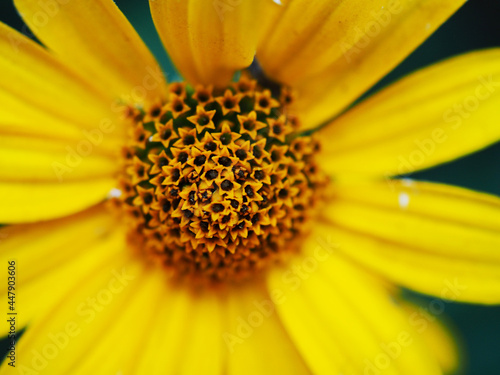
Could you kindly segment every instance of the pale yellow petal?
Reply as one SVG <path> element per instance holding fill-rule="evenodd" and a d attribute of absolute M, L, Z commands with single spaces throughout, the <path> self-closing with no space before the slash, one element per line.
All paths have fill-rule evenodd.
<path fill-rule="evenodd" d="M 278 317 L 275 304 L 283 302 L 281 295 L 270 295 L 257 282 L 247 287 L 236 288 L 228 294 L 228 315 L 226 321 L 226 329 L 223 334 L 224 341 L 228 352 L 228 375 L 276 374 L 280 373 L 289 374 L 309 374 L 310 372 L 299 353 L 295 347 Z"/>
<path fill-rule="evenodd" d="M 500 115 L 498 108 L 500 101 L 500 49 L 492 49 L 463 55 L 424 69 L 411 75 L 361 103 L 321 130 L 321 135 L 329 141 L 324 146 L 324 156 L 320 161 L 323 167 L 331 173 L 388 175 L 404 174 L 446 162 L 488 146 L 500 139 Z"/>
<path fill-rule="evenodd" d="M 0 223 L 24 223 L 51 219 L 68 215 L 81 211 L 105 199 L 110 191 L 116 184 L 115 178 L 98 178 L 100 179 L 84 180 L 73 182 L 34 183 L 6 182 L 0 182 L 0 205 L 2 208 L 0 212 Z"/>
<path fill-rule="evenodd" d="M 270 0 L 215 1 L 193 0 L 180 1 L 172 0 L 150 0 L 151 11 L 156 27 L 169 54 L 177 68 L 190 83 L 200 83 L 221 86 L 228 84 L 236 71 L 245 68 L 251 64 L 254 58 L 258 43 L 264 30 L 268 28 L 276 10 L 279 6 Z"/>
<path fill-rule="evenodd" d="M 24 20 L 38 38 L 68 65 L 76 69 L 89 80 L 116 97 L 120 97 L 129 103 L 140 103 L 146 100 L 154 100 L 166 97 L 166 87 L 164 77 L 156 61 L 136 32 L 112 0 L 90 1 L 41 2 L 37 0 L 15 0 L 14 2 Z"/>
<path fill-rule="evenodd" d="M 331 191 L 335 197 L 322 213 L 340 245 L 339 250 L 364 265 L 381 273 L 392 281 L 415 290 L 448 299 L 481 303 L 500 303 L 500 220 L 500 200 L 494 197 L 461 189 L 428 183 L 389 181 L 359 186 L 338 186 Z"/>
<path fill-rule="evenodd" d="M 274 29 L 268 41 L 258 53 L 258 58 L 267 73 L 277 80 L 291 85 L 298 90 L 297 110 L 302 116 L 303 124 L 307 127 L 316 126 L 330 119 L 360 96 L 396 66 L 427 38 L 463 4 L 465 0 L 449 0 L 437 2 L 433 0 L 418 1 L 406 0 L 397 2 L 389 0 L 370 2 L 355 0 L 336 2 L 324 0 L 312 3 L 306 0 L 289 1 L 281 20 Z"/>

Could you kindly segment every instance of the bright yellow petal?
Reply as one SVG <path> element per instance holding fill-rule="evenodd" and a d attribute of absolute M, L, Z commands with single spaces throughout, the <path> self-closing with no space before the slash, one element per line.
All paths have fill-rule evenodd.
<path fill-rule="evenodd" d="M 157 315 L 157 307 L 166 290 L 165 285 L 165 276 L 161 269 L 154 269 L 144 273 L 140 273 L 135 276 L 130 285 L 125 286 L 128 290 L 121 292 L 128 295 L 127 300 L 121 305 L 109 306 L 113 313 L 108 318 L 107 326 L 104 327 L 106 334 L 92 344 L 89 351 L 82 350 L 79 340 L 75 340 L 73 360 L 77 359 L 74 363 L 74 367 L 68 373 L 85 375 L 90 373 L 101 374 L 129 374 L 134 373 L 138 357 L 142 354 L 143 346 L 148 340 L 148 333 L 156 329 L 156 319 L 164 318 Z M 94 335 L 99 332 L 99 328 L 91 326 L 88 330 L 92 330 Z M 137 264 L 141 260 L 135 259 Z"/>
<path fill-rule="evenodd" d="M 224 350 L 222 336 L 223 319 L 222 310 L 222 304 L 219 298 L 212 293 L 209 292 L 204 295 L 193 296 L 192 314 L 189 323 L 189 328 L 186 333 L 186 342 L 182 357 L 178 374 L 183 375 L 198 374 L 217 375 L 223 373 L 224 363 L 225 358 L 223 356 Z M 196 357 L 196 361 L 191 360 Z"/>
<path fill-rule="evenodd" d="M 407 0 L 395 2 L 390 0 L 371 2 L 356 0 L 334 2 L 326 0 L 313 2 L 306 0 L 289 1 L 282 17 L 272 31 L 268 40 L 258 52 L 258 58 L 267 73 L 276 80 L 292 85 L 299 91 L 297 108 L 306 127 L 316 126 L 332 117 L 350 104 L 396 66 L 430 35 L 463 4 L 465 0 L 449 0 L 437 2 L 433 0 L 417 1 Z"/>
<path fill-rule="evenodd" d="M 392 281 L 418 291 L 454 300 L 484 303 L 500 303 L 500 297 L 500 204 L 500 200 L 494 197 L 461 189 L 428 183 L 390 181 L 362 186 L 337 186 L 332 192 L 335 197 L 322 213 L 330 225 L 332 234 L 340 244 L 340 250 L 364 265 L 381 273 Z"/>
<path fill-rule="evenodd" d="M 121 97 L 130 103 L 140 103 L 147 99 L 154 100 L 165 97 L 166 87 L 163 75 L 155 59 L 125 17 L 112 0 L 105 0 L 88 2 L 74 1 L 44 3 L 37 0 L 14 0 L 15 4 L 24 20 L 34 33 L 47 47 L 55 52 L 67 65 L 75 68 L 90 81 L 117 97 Z"/>
<path fill-rule="evenodd" d="M 78 212 L 99 202 L 105 199 L 109 192 L 115 186 L 116 182 L 114 178 L 102 178 L 98 179 L 86 180 L 72 182 L 36 183 L 0 182 L 0 223 L 24 223 L 51 219 L 68 215 Z"/>
<path fill-rule="evenodd" d="M 340 372 L 359 374 L 381 371 L 385 374 L 440 374 L 438 368 L 416 334 L 378 281 L 362 272 L 335 254 L 336 250 L 328 240 L 328 232 L 316 232 L 305 241 L 303 256 L 298 257 L 286 270 L 273 274 L 270 282 L 271 290 L 280 290 L 285 297 L 277 309 L 292 337 L 298 344 L 299 340 L 308 340 L 310 336 L 320 334 L 307 328 L 316 325 L 320 326 L 322 335 L 335 344 L 327 346 L 331 354 L 330 361 L 334 361 L 335 349 L 339 350 L 340 354 Z M 327 368 L 313 367 L 313 373 L 331 373 Z M 300 347 L 307 359 L 311 354 L 312 347 Z M 311 367 L 316 362 L 311 360 Z M 297 317 L 294 324 L 293 316 Z"/>
<path fill-rule="evenodd" d="M 42 223 L 10 226 L 0 229 L 0 257 L 5 262 L 15 260 L 17 268 L 23 270 L 16 275 L 18 306 L 22 306 L 22 312 L 17 317 L 17 327 L 21 328 L 34 319 L 39 318 L 44 311 L 53 307 L 54 303 L 64 294 L 82 282 L 88 276 L 90 271 L 110 261 L 111 257 L 116 257 L 117 252 L 123 252 L 125 234 L 119 230 L 112 232 L 116 227 L 115 221 L 103 207 L 98 207 L 76 215 L 62 219 Z M 7 291 L 2 291 L 1 295 L 7 300 Z"/>
<path fill-rule="evenodd" d="M 448 326 L 448 322 L 441 316 L 430 314 L 426 312 L 431 307 L 423 305 L 423 308 L 405 301 L 402 306 L 408 315 L 410 320 L 417 325 L 416 329 L 422 336 L 426 344 L 430 349 L 439 363 L 440 366 L 445 374 L 454 374 L 460 366 L 459 362 L 460 354 L 457 346 L 456 337 L 452 337 L 452 332 Z"/>
<path fill-rule="evenodd" d="M 60 249 L 69 248 L 71 245 L 85 247 L 94 242 L 100 240 L 108 234 L 114 223 L 112 215 L 101 205 L 77 214 L 60 219 L 39 223 L 14 225 L 0 228 L 1 245 L 0 252 L 5 259 L 10 258 L 15 259 L 22 264 L 23 272 L 18 275 L 18 281 L 23 284 L 41 273 L 47 272 L 72 258 L 79 255 L 79 251 L 60 251 Z"/>
<path fill-rule="evenodd" d="M 228 353 L 228 367 L 227 374 L 232 375 L 277 374 L 306 374 L 310 373 L 299 353 L 292 343 L 288 335 L 277 316 L 275 303 L 281 302 L 280 296 L 271 296 L 259 285 L 253 284 L 249 287 L 232 290 L 228 297 L 228 315 L 226 321 L 226 329 L 223 335 Z"/>
<path fill-rule="evenodd" d="M 291 270 L 270 272 L 268 282 L 270 293 L 279 294 L 283 296 L 284 301 L 276 306 L 278 315 L 295 346 L 313 374 L 355 373 L 352 362 L 345 354 L 343 342 L 340 337 L 335 337 L 325 324 L 318 319 L 318 314 L 311 308 L 310 304 L 298 290 L 300 288 Z M 299 284 L 303 281 L 299 279 Z"/>
<path fill-rule="evenodd" d="M 108 335 L 102 333 L 114 329 L 114 323 L 121 320 L 123 316 L 128 316 L 131 310 L 137 311 L 137 304 L 130 303 L 148 296 L 149 279 L 141 262 L 131 261 L 129 252 L 122 251 L 104 265 L 97 264 L 89 269 L 82 280 L 49 309 L 43 312 L 41 317 L 34 323 L 28 327 L 26 332 L 18 342 L 16 368 L 23 372 L 44 370 L 52 374 L 62 374 L 75 373 L 74 369 L 82 368 L 82 359 L 89 359 L 88 352 L 99 346 Z M 102 366 L 108 365 L 109 361 L 120 356 L 121 351 L 108 348 L 106 354 L 108 361 L 102 360 Z M 11 373 L 5 361 L 0 373 Z M 148 314 L 142 305 L 142 314 Z M 94 367 L 94 373 L 103 367 Z M 122 339 L 120 343 L 132 342 Z M 123 251 L 123 237 L 120 246 Z M 115 335 L 114 346 L 118 340 Z M 108 373 L 117 374 L 117 370 Z M 44 293 L 51 293 L 50 289 Z M 129 325 L 128 332 L 132 331 Z M 107 244 L 113 246 L 118 244 Z"/>
<path fill-rule="evenodd" d="M 157 374 L 174 375 L 178 374 L 178 370 L 184 350 L 184 345 L 188 344 L 185 333 L 186 329 L 190 326 L 190 321 L 192 310 L 192 297 L 184 290 L 173 289 L 165 292 L 165 295 L 161 297 L 160 305 L 158 308 L 158 320 L 153 330 L 148 334 L 151 336 L 144 348 L 142 355 L 138 359 L 137 370 L 137 374 Z M 163 353 L 159 357 L 158 353 Z"/>
<path fill-rule="evenodd" d="M 191 83 L 213 84 L 217 86 L 223 86 L 229 83 L 235 72 L 252 64 L 261 34 L 268 26 L 278 5 L 269 0 L 244 0 L 235 2 L 195 0 L 178 1 L 174 0 L 150 0 L 151 10 L 156 27 L 169 54 L 176 66 L 185 78 Z"/>
<path fill-rule="evenodd" d="M 0 90 L 0 100 L 3 104 L 0 108 L 0 134 L 11 134 L 34 135 L 45 137 L 77 140 L 81 138 L 81 130 L 76 126 L 72 126 L 71 122 L 58 117 L 54 114 L 51 114 L 40 108 L 36 108 L 28 102 L 19 97 L 12 96 L 11 93 Z M 44 124 L 44 126 L 39 126 L 39 124 Z"/>
<path fill-rule="evenodd" d="M 0 182 L 59 182 L 63 180 L 70 180 L 113 176 L 117 170 L 116 157 L 117 153 L 108 147 L 108 151 L 104 147 L 109 143 L 103 143 L 106 136 L 102 133 L 95 133 L 92 142 L 82 134 L 82 138 L 71 143 L 63 140 L 58 141 L 36 137 L 7 135 L 1 135 L 0 142 Z"/>
<path fill-rule="evenodd" d="M 488 146 L 500 139 L 500 115 L 498 108 L 500 101 L 500 48 L 467 54 L 441 63 L 413 74 L 379 93 L 357 106 L 321 130 L 322 136 L 329 140 L 324 146 L 324 157 L 319 161 L 329 173 L 350 174 L 374 174 L 380 176 L 404 174 L 448 161 Z"/>
<path fill-rule="evenodd" d="M 13 134 L 20 133 L 64 138 L 83 139 L 83 134 L 79 128 L 94 129 L 105 123 L 115 121 L 115 115 L 112 109 L 110 99 L 102 95 L 39 45 L 7 26 L 0 23 L 0 69 L 2 73 L 2 79 L 0 83 L 0 99 L 3 103 L 0 107 L 0 132 Z M 120 136 L 117 131 L 107 134 L 108 138 Z"/>
<path fill-rule="evenodd" d="M 221 374 L 225 363 L 223 341 L 223 304 L 220 296 L 212 291 L 197 293 L 193 293 L 188 288 L 184 289 L 175 286 L 171 288 L 164 288 L 164 293 L 159 297 L 158 315 L 154 328 L 149 334 L 143 351 L 138 361 L 135 373 L 160 374 Z M 165 278 L 164 282 L 169 282 Z M 158 353 L 163 353 L 159 357 Z"/>

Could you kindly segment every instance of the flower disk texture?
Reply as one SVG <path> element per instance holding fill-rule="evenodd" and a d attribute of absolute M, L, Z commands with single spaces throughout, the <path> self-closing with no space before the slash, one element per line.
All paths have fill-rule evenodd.
<path fill-rule="evenodd" d="M 129 224 L 129 243 L 145 255 L 151 255 L 177 275 L 216 280 L 243 279 L 263 268 L 283 253 L 298 250 L 299 236 L 304 234 L 328 180 L 318 169 L 314 156 L 319 150 L 319 142 L 297 132 L 298 118 L 285 115 L 292 96 L 284 89 L 279 98 L 274 98 L 269 90 L 260 88 L 254 80 L 244 77 L 226 90 L 215 90 L 211 87 L 197 86 L 195 90 L 178 83 L 170 85 L 170 100 L 166 103 L 156 103 L 143 112 L 132 108 L 127 113 L 131 123 L 130 145 L 123 149 L 123 172 L 121 178 L 121 195 L 114 204 L 125 216 Z"/>

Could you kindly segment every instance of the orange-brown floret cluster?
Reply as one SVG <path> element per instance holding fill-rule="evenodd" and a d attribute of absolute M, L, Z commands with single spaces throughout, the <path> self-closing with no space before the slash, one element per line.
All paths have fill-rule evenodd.
<path fill-rule="evenodd" d="M 326 180 L 317 169 L 313 156 L 318 150 L 318 143 L 308 136 L 302 136 L 296 132 L 297 120 L 285 113 L 292 96 L 284 92 L 278 99 L 268 90 L 262 90 L 254 81 L 244 78 L 224 91 L 218 92 L 211 87 L 199 86 L 194 89 L 179 83 L 170 84 L 170 101 L 152 106 L 146 111 L 130 110 L 132 121 L 131 144 L 123 150 L 124 166 L 120 189 L 122 193 L 118 201 L 130 226 L 129 241 L 145 253 L 151 255 L 177 274 L 219 280 L 230 278 L 240 279 L 261 269 L 283 249 L 292 250 L 292 240 L 305 230 L 305 223 L 312 212 Z"/>

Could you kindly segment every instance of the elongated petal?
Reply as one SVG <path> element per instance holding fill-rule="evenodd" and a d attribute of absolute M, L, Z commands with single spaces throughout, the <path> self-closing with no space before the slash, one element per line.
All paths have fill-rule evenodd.
<path fill-rule="evenodd" d="M 151 11 L 156 27 L 169 54 L 177 68 L 190 83 L 212 84 L 218 86 L 222 86 L 229 83 L 235 71 L 249 66 L 252 62 L 256 53 L 257 45 L 263 31 L 267 29 L 278 5 L 269 0 L 244 0 L 235 2 L 194 0 L 179 1 L 173 0 L 150 0 Z"/>
<path fill-rule="evenodd" d="M 500 113 L 498 109 L 500 101 L 500 49 L 492 49 L 468 54 L 446 61 L 413 74 L 370 98 L 324 128 L 320 133 L 329 140 L 325 148 L 325 157 L 320 161 L 327 170 L 333 173 L 357 173 L 383 175 L 387 176 L 407 173 L 446 162 L 488 146 L 500 139 Z"/>
<path fill-rule="evenodd" d="M 101 266 L 97 261 L 94 266 L 88 269 L 84 279 L 80 279 L 78 283 L 49 309 L 42 311 L 41 316 L 29 327 L 17 345 L 17 361 L 16 366 L 24 372 L 44 370 L 53 374 L 61 374 L 76 373 L 75 370 L 83 367 L 82 359 L 91 360 L 95 350 L 110 335 L 103 335 L 103 332 L 110 332 L 133 311 L 137 312 L 137 302 L 150 295 L 151 280 L 153 276 L 145 274 L 140 262 L 132 262 L 128 253 L 121 250 L 111 261 Z M 107 349 L 102 360 L 101 367 L 95 367 L 94 372 L 107 366 L 114 359 L 120 357 L 122 351 Z M 4 362 L 0 373 L 10 374 L 9 366 Z M 125 342 L 138 344 L 136 340 L 121 340 L 122 346 Z M 109 248 L 116 244 L 108 244 Z M 70 278 L 69 282 L 76 280 Z"/>
<path fill-rule="evenodd" d="M 334 191 L 335 197 L 323 213 L 334 237 L 340 244 L 339 249 L 362 264 L 381 273 L 392 281 L 417 291 L 453 300 L 482 303 L 500 303 L 500 200 L 494 197 L 461 189 L 428 183 L 406 182 L 393 181 L 388 184 L 381 183 L 364 186 L 340 186 Z"/>
<path fill-rule="evenodd" d="M 222 336 L 223 319 L 222 304 L 218 297 L 210 292 L 205 295 L 193 296 L 192 307 L 193 311 L 189 325 L 190 330 L 187 336 L 178 374 L 185 375 L 204 373 L 211 375 L 216 375 L 223 372 L 224 364 L 225 359 L 223 355 L 224 351 Z M 196 358 L 196 361 L 192 361 L 191 358 Z"/>
<path fill-rule="evenodd" d="M 81 211 L 105 199 L 110 190 L 115 186 L 116 182 L 114 178 L 99 178 L 101 179 L 85 180 L 73 182 L 37 183 L 7 182 L 0 182 L 0 205 L 2 208 L 0 212 L 0 223 L 25 223 L 51 219 L 68 215 Z"/>
<path fill-rule="evenodd" d="M 85 2 L 77 1 L 52 2 L 48 3 L 35 0 L 16 0 L 15 4 L 27 24 L 38 38 L 50 49 L 54 51 L 67 65 L 75 68 L 90 81 L 96 83 L 103 89 L 117 97 L 121 97 L 128 102 L 142 102 L 146 99 L 155 100 L 166 95 L 164 78 L 157 63 L 138 35 L 112 0 L 90 1 Z"/>
<path fill-rule="evenodd" d="M 290 337 L 312 373 L 317 374 L 350 373 L 354 373 L 352 363 L 348 360 L 343 351 L 343 343 L 341 343 L 340 337 L 336 337 L 326 330 L 324 326 L 303 296 L 297 293 L 292 293 L 290 297 L 286 296 L 286 302 L 277 306 L 279 316 Z M 289 281 L 286 274 L 273 272 L 270 276 L 268 284 L 271 291 L 277 291 L 283 294 L 291 287 L 290 285 L 294 281 Z"/>
<path fill-rule="evenodd" d="M 71 373 L 76 375 L 89 373 L 106 374 L 132 373 L 136 365 L 137 357 L 141 355 L 143 344 L 147 342 L 148 338 L 147 332 L 155 330 L 156 318 L 162 319 L 157 314 L 157 308 L 165 291 L 165 279 L 159 269 L 147 270 L 150 271 L 130 275 L 135 278 L 124 286 L 125 290 L 121 292 L 127 300 L 120 305 L 106 306 L 112 313 L 107 318 L 106 334 L 98 340 L 86 351 L 90 340 L 83 342 L 78 338 L 74 342 L 71 358 L 74 362 Z M 98 334 L 99 327 L 92 326 L 88 328 L 93 335 Z M 117 343 L 119 343 L 119 350 L 115 350 Z M 136 263 L 141 264 L 140 260 L 134 259 Z M 138 321 L 142 321 L 140 325 L 136 325 Z M 126 339 L 122 338 L 126 331 Z M 86 353 L 83 359 L 81 353 Z M 117 295 L 118 299 L 122 296 Z"/>
<path fill-rule="evenodd" d="M 137 373 L 157 374 L 158 373 L 169 375 L 178 374 L 179 365 L 182 360 L 182 354 L 187 343 L 185 334 L 186 330 L 189 326 L 192 312 L 192 298 L 184 291 L 174 289 L 172 290 L 167 290 L 161 298 L 159 309 L 159 318 L 154 329 L 150 334 L 150 338 L 146 344 L 142 356 L 138 360 L 137 369 Z M 158 352 L 162 352 L 162 356 L 158 356 Z"/>
<path fill-rule="evenodd" d="M 369 276 L 336 254 L 336 247 L 327 241 L 329 233 L 320 230 L 315 232 L 304 244 L 304 253 L 282 272 L 272 272 L 269 282 L 270 289 L 282 291 L 286 299 L 277 306 L 277 310 L 292 338 L 296 343 L 316 375 L 332 373 L 329 367 L 322 367 L 318 357 L 321 352 L 315 347 L 304 344 L 310 341 L 321 342 L 329 354 L 328 361 L 339 369 L 333 373 L 351 373 L 360 374 L 383 370 L 387 374 L 440 374 L 439 370 L 431 355 L 422 344 L 421 339 L 391 300 L 390 296 L 376 279 Z M 388 347 L 397 351 L 393 356 L 385 358 Z"/>
<path fill-rule="evenodd" d="M 418 322 L 416 327 L 417 332 L 421 333 L 424 340 L 433 353 L 442 369 L 445 374 L 451 374 L 456 373 L 460 366 L 459 358 L 461 358 L 458 346 L 459 341 L 459 337 L 455 336 L 453 330 L 447 325 L 450 323 L 441 316 L 431 316 L 429 320 L 422 312 L 422 307 L 407 302 L 403 302 L 402 307 L 409 316 L 410 322 Z M 425 304 L 423 307 L 426 308 Z"/>
<path fill-rule="evenodd" d="M 158 308 L 158 319 L 155 323 L 155 327 L 145 343 L 145 348 L 139 359 L 136 373 L 165 374 L 195 374 L 199 373 L 216 374 L 222 373 L 225 360 L 223 342 L 223 303 L 216 291 L 210 291 L 206 293 L 191 293 L 188 289 L 165 287 Z M 158 357 L 158 352 L 162 352 L 162 356 Z M 196 361 L 191 360 L 196 357 Z"/>
<path fill-rule="evenodd" d="M 82 134 L 82 139 L 71 142 L 61 140 L 57 141 L 26 136 L 2 135 L 0 139 L 0 181 L 7 182 L 59 182 L 63 180 L 71 180 L 88 178 L 111 177 L 117 172 L 116 157 L 116 150 L 111 149 L 105 150 L 102 143 L 107 135 L 95 133 L 93 141 L 100 141 L 101 144 L 93 143 Z"/>
<path fill-rule="evenodd" d="M 228 375 L 275 374 L 280 373 L 291 374 L 306 374 L 310 373 L 303 360 L 288 336 L 277 315 L 275 303 L 283 302 L 281 295 L 270 296 L 261 286 L 253 284 L 250 288 L 235 289 L 228 297 L 228 312 L 226 330 L 223 335 L 228 352 Z"/>
<path fill-rule="evenodd" d="M 27 133 L 39 135 L 81 139 L 82 135 L 79 128 L 90 129 L 99 127 L 103 121 L 115 121 L 115 115 L 112 109 L 110 98 L 98 92 L 94 87 L 68 68 L 59 60 L 33 41 L 7 26 L 0 23 L 0 69 L 2 73 L 2 79 L 0 83 L 0 99 L 3 103 L 0 107 L 0 132 L 5 133 Z"/>
<path fill-rule="evenodd" d="M 124 234 L 113 230 L 116 226 L 112 216 L 101 206 L 66 218 L 41 223 L 9 226 L 0 229 L 0 258 L 5 262 L 14 260 L 17 268 L 23 271 L 16 274 L 16 283 L 20 289 L 17 290 L 22 313 L 17 315 L 17 327 L 21 328 L 41 315 L 46 310 L 52 308 L 53 304 L 66 293 L 87 277 L 90 271 L 110 261 L 111 257 L 115 257 L 118 251 L 123 252 L 124 242 Z M 0 294 L 7 300 L 7 289 Z M 122 247 L 114 245 L 121 243 Z"/>
<path fill-rule="evenodd" d="M 396 66 L 430 35 L 463 4 L 465 0 L 449 0 L 437 2 L 432 0 L 418 1 L 407 0 L 395 2 L 390 0 L 368 2 L 360 0 L 341 1 L 343 2 L 295 0 L 289 2 L 279 22 L 274 28 L 268 40 L 258 52 L 258 58 L 269 75 L 279 81 L 294 86 L 299 92 L 297 110 L 303 117 L 303 124 L 308 127 L 317 125 L 329 119 L 352 102 Z"/>
<path fill-rule="evenodd" d="M 23 264 L 24 270 L 18 277 L 19 282 L 24 283 L 41 273 L 49 271 L 79 254 L 72 251 L 59 251 L 72 245 L 85 247 L 104 238 L 110 231 L 114 222 L 112 216 L 101 205 L 80 213 L 60 219 L 38 223 L 14 225 L 0 228 L 2 241 L 0 251 L 3 257 L 15 259 Z"/>

